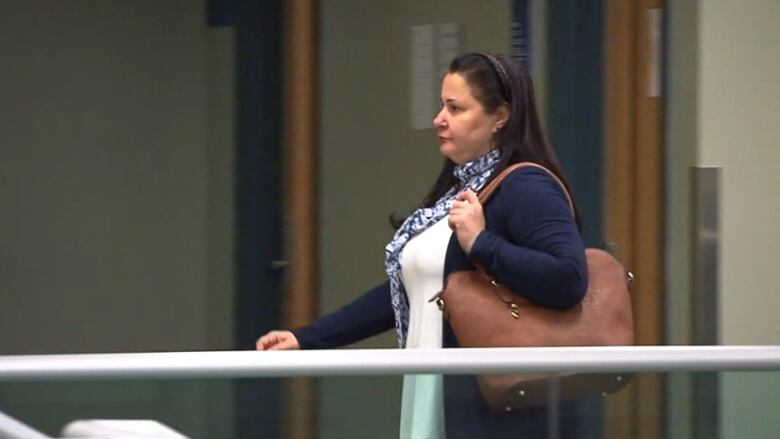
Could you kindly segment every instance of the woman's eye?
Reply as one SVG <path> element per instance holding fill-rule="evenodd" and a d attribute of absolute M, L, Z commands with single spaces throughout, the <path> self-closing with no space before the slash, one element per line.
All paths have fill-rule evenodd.
<path fill-rule="evenodd" d="M 459 107 L 451 106 L 449 109 L 449 110 L 451 113 L 455 113 L 459 111 L 460 111 L 460 109 Z"/>

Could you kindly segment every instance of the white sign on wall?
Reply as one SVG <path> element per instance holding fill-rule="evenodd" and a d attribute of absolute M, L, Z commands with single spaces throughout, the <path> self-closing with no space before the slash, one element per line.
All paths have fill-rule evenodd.
<path fill-rule="evenodd" d="M 412 26 L 410 38 L 411 48 L 411 112 L 411 126 L 413 130 L 429 129 L 433 128 L 432 121 L 439 109 L 440 81 L 447 70 L 450 61 L 458 54 L 462 52 L 464 47 L 463 26 L 458 23 L 442 23 Z"/>

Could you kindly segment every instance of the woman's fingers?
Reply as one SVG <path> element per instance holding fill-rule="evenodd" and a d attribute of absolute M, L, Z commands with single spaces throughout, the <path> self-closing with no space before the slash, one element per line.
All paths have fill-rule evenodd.
<path fill-rule="evenodd" d="M 472 190 L 467 190 L 459 193 L 450 210 L 448 221 L 449 228 L 454 231 L 463 250 L 468 254 L 476 238 L 485 227 L 482 206 L 476 194 Z"/>
<path fill-rule="evenodd" d="M 257 350 L 268 350 L 270 349 L 279 342 L 279 336 L 274 333 L 268 333 L 259 339 L 257 343 Z"/>
<path fill-rule="evenodd" d="M 259 338 L 256 343 L 256 350 L 278 350 L 299 349 L 300 347 L 298 342 L 294 335 L 289 331 L 270 331 L 270 332 Z"/>
<path fill-rule="evenodd" d="M 459 193 L 456 200 L 453 203 L 450 209 L 450 217 L 466 218 L 470 215 L 481 215 L 481 205 L 477 196 L 473 191 L 468 190 Z"/>
<path fill-rule="evenodd" d="M 291 350 L 298 349 L 299 347 L 293 336 L 290 335 L 289 337 L 285 337 L 280 339 L 275 345 L 271 346 L 268 350 Z"/>
<path fill-rule="evenodd" d="M 268 333 L 258 339 L 256 343 L 256 349 L 259 350 L 266 350 L 270 345 L 271 341 L 271 337 Z"/>
<path fill-rule="evenodd" d="M 448 225 L 451 230 L 455 231 L 456 227 L 456 223 L 455 218 L 454 218 L 452 213 L 450 213 L 450 215 L 448 217 Z"/>
<path fill-rule="evenodd" d="M 448 217 L 448 221 L 450 228 L 454 229 L 457 225 L 461 223 L 464 216 L 465 215 L 464 206 L 458 205 L 463 202 L 456 201 L 450 210 Z"/>

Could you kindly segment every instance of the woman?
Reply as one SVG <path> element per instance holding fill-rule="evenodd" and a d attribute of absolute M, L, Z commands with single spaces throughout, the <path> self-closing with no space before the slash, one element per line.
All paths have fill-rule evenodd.
<path fill-rule="evenodd" d="M 457 339 L 435 304 L 429 302 L 451 272 L 474 269 L 473 262 L 482 266 L 492 277 L 526 299 L 551 308 L 566 309 L 578 304 L 587 290 L 587 270 L 583 244 L 565 194 L 552 176 L 537 168 L 521 168 L 508 176 L 484 207 L 479 202 L 475 193 L 512 163 L 531 161 L 550 169 L 569 189 L 554 153 L 545 140 L 538 117 L 531 81 L 526 71 L 504 57 L 486 53 L 467 53 L 454 58 L 442 83 L 440 111 L 433 121 L 437 130 L 440 151 L 445 157 L 443 169 L 420 207 L 401 223 L 384 252 L 388 281 L 364 293 L 352 303 L 306 327 L 290 331 L 272 331 L 257 340 L 258 350 L 335 348 L 381 333 L 395 326 L 401 348 L 458 347 Z M 509 413 L 492 412 L 481 399 L 473 376 L 405 376 L 401 425 L 401 437 L 546 437 L 546 417 L 544 409 L 532 409 Z"/>

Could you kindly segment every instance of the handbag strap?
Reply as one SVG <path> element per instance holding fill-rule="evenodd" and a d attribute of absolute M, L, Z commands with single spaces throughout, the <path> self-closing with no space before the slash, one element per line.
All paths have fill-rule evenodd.
<path fill-rule="evenodd" d="M 565 186 L 562 182 L 552 171 L 541 165 L 531 162 L 518 162 L 508 167 L 503 171 L 478 193 L 478 199 L 480 203 L 484 205 L 504 180 L 513 172 L 522 168 L 532 167 L 540 169 L 544 171 L 554 179 L 560 187 L 567 199 L 572 216 L 576 216 L 572 200 Z M 512 313 L 513 317 L 517 318 L 517 306 L 513 297 L 507 299 L 501 296 L 500 292 L 496 291 L 498 298 L 508 306 Z M 474 263 L 476 270 L 487 280 L 495 286 L 499 286 L 494 278 L 488 274 L 486 270 L 480 264 Z M 432 297 L 429 302 L 436 301 L 440 309 L 443 309 L 444 303 L 441 297 L 444 289 Z"/>
<path fill-rule="evenodd" d="M 532 167 L 543 170 L 555 180 L 566 197 L 569 205 L 572 216 L 576 216 L 571 196 L 562 181 L 551 171 L 545 167 L 536 163 L 530 162 L 518 162 L 508 167 L 497 176 L 477 194 L 479 202 L 484 205 L 504 180 L 513 172 L 521 168 Z M 481 265 L 474 263 L 476 270 L 487 280 L 495 286 L 498 286 L 497 282 L 487 272 Z M 497 292 L 499 299 L 512 309 L 512 315 L 516 318 L 517 305 L 514 298 L 505 299 Z M 427 302 L 436 302 L 440 309 L 444 310 L 444 302 L 441 296 L 444 291 L 442 289 Z"/>
<path fill-rule="evenodd" d="M 484 205 L 486 201 L 490 198 L 495 191 L 506 178 L 513 172 L 519 169 L 531 167 L 540 169 L 544 171 L 555 180 L 564 194 L 569 205 L 572 216 L 575 216 L 575 212 L 572 199 L 568 191 L 562 181 L 551 171 L 547 168 L 534 162 L 519 162 L 508 167 L 503 171 L 478 193 L 479 202 Z"/>

